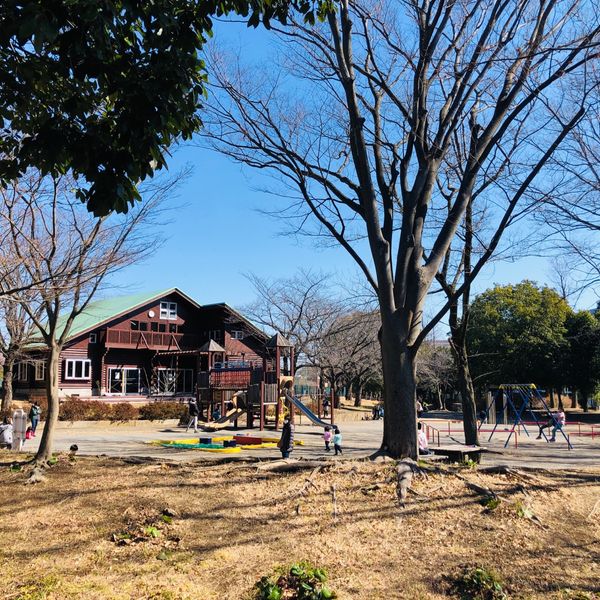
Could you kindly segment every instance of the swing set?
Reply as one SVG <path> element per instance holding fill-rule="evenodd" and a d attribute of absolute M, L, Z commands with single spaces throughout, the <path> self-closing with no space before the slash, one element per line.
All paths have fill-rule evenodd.
<path fill-rule="evenodd" d="M 534 384 L 503 384 L 499 386 L 497 393 L 502 395 L 502 413 L 511 416 L 508 420 L 508 425 L 512 420 L 512 427 L 504 445 L 506 449 L 517 427 L 522 427 L 527 436 L 530 437 L 526 424 L 523 418 L 527 413 L 532 419 L 547 443 L 550 440 L 541 426 L 550 420 L 554 426 L 559 425 L 545 399 Z M 534 401 L 538 403 L 543 407 L 546 419 L 540 420 L 533 410 Z M 495 400 L 487 406 L 485 417 L 480 421 L 479 430 L 488 418 L 490 411 L 495 404 Z M 562 427 L 558 426 L 557 430 L 561 433 L 567 443 L 569 451 L 574 448 Z M 500 423 L 496 422 L 488 438 L 488 442 L 491 440 Z"/>

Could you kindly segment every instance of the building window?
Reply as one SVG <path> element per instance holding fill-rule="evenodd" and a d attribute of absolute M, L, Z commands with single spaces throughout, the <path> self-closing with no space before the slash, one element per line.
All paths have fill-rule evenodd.
<path fill-rule="evenodd" d="M 89 343 L 91 344 L 95 344 L 97 341 L 97 334 L 95 333 L 90 333 L 89 338 Z"/>
<path fill-rule="evenodd" d="M 165 333 L 166 331 L 166 325 L 163 323 L 159 323 L 158 326 L 158 331 L 161 333 Z"/>
<path fill-rule="evenodd" d="M 158 323 L 154 322 L 152 322 L 150 323 L 151 327 L 151 331 L 156 332 L 158 332 Z"/>
<path fill-rule="evenodd" d="M 88 359 L 67 359 L 65 371 L 66 375 L 66 379 L 89 380 L 91 373 L 91 361 Z"/>
<path fill-rule="evenodd" d="M 35 378 L 36 381 L 44 381 L 46 373 L 46 362 L 43 360 L 34 360 Z"/>
<path fill-rule="evenodd" d="M 139 329 L 139 321 L 135 320 L 133 320 L 130 322 L 130 326 L 131 330 L 136 331 L 140 330 Z"/>
<path fill-rule="evenodd" d="M 218 343 L 221 343 L 223 340 L 223 334 L 222 330 L 210 330 L 209 333 L 209 338 Z"/>
<path fill-rule="evenodd" d="M 26 362 L 19 362 L 17 365 L 17 380 L 20 381 L 27 381 L 28 379 L 28 366 Z"/>
<path fill-rule="evenodd" d="M 174 320 L 177 319 L 177 304 L 172 302 L 160 302 L 160 319 Z"/>
<path fill-rule="evenodd" d="M 148 323 L 146 322 L 140 322 L 139 327 L 140 331 L 147 331 L 148 329 Z"/>
<path fill-rule="evenodd" d="M 177 333 L 177 325 L 175 324 L 169 324 L 169 333 Z"/>
<path fill-rule="evenodd" d="M 239 330 L 233 330 L 235 331 L 231 331 L 231 338 L 234 339 L 239 340 L 243 340 L 245 336 L 243 331 Z"/>

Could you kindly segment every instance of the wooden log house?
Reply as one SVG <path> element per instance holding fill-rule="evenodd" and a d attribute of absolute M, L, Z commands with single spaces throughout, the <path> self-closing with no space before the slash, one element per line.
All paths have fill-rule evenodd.
<path fill-rule="evenodd" d="M 201 305 L 176 287 L 159 292 L 133 295 L 92 302 L 76 319 L 61 355 L 59 374 L 60 398 L 73 397 L 113 401 L 146 402 L 154 399 L 183 398 L 195 396 L 199 387 L 231 389 L 243 384 L 248 386 L 266 368 L 268 353 L 266 345 L 269 338 L 242 315 L 225 303 Z M 15 397 L 32 400 L 44 396 L 45 366 L 43 355 L 33 349 L 29 357 L 16 365 L 14 380 Z"/>

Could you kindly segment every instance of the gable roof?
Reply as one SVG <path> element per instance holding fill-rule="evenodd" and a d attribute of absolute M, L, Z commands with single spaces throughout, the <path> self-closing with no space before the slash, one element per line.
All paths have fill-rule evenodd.
<path fill-rule="evenodd" d="M 198 303 L 177 288 L 170 288 L 162 291 L 149 292 L 104 299 L 90 303 L 74 320 L 68 338 L 69 340 L 98 327 L 102 324 L 170 294 L 177 293 L 196 307 L 201 308 Z M 57 328 L 58 332 L 62 329 L 66 316 L 60 316 Z"/>
<path fill-rule="evenodd" d="M 225 352 L 226 350 L 216 342 L 211 339 L 202 345 L 198 350 L 200 352 Z"/>
<path fill-rule="evenodd" d="M 226 303 L 214 303 L 212 304 L 201 305 L 203 309 L 207 309 L 216 308 L 224 310 L 228 312 L 241 322 L 245 323 L 256 337 L 261 340 L 266 341 L 269 337 L 266 333 L 259 328 L 246 317 Z"/>

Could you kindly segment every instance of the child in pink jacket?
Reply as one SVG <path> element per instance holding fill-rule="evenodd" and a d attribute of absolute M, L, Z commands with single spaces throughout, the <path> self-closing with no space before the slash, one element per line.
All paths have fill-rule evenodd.
<path fill-rule="evenodd" d="M 326 425 L 323 437 L 325 445 L 325 449 L 326 451 L 330 451 L 330 444 L 332 437 L 331 429 L 328 425 L 327 427 Z"/>

